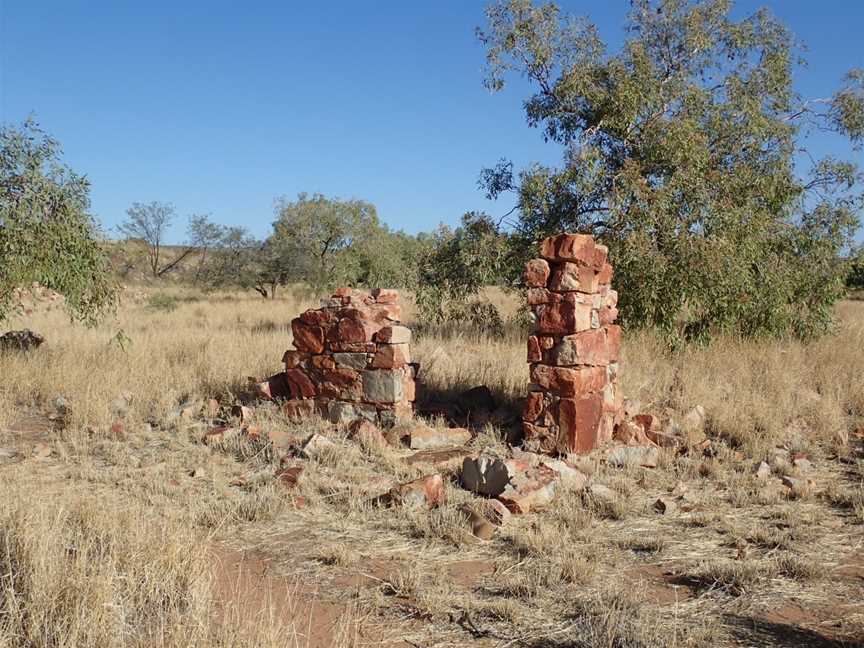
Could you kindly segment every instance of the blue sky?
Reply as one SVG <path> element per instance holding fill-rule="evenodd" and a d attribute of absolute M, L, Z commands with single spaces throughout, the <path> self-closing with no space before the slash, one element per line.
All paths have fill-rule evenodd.
<path fill-rule="evenodd" d="M 247 226 L 256 236 L 267 236 L 273 217 L 273 199 L 303 191 L 371 201 L 391 228 L 414 232 L 433 229 L 439 222 L 456 223 L 463 212 L 476 208 L 503 215 L 513 204 L 487 202 L 476 184 L 480 169 L 508 156 L 520 167 L 532 161 L 557 162 L 559 151 L 526 126 L 521 108 L 528 89 L 519 82 L 493 96 L 482 87 L 483 48 L 475 40 L 474 28 L 482 24 L 484 2 L 468 0 L 349 2 L 274 2 L 78 0 L 0 0 L 0 121 L 20 121 L 32 113 L 63 145 L 68 163 L 91 179 L 93 209 L 110 235 L 132 201 L 174 202 L 180 217 L 171 238 L 182 240 L 187 214 L 209 212 L 217 222 Z M 809 47 L 809 67 L 799 72 L 799 89 L 812 98 L 830 95 L 847 68 L 864 65 L 864 3 L 859 0 L 785 0 L 766 3 Z M 609 44 L 620 43 L 627 1 L 566 1 L 560 6 L 593 19 Z M 816 141 L 817 153 L 838 152 L 864 164 L 861 152 L 851 153 L 831 137 Z M 766 2 L 738 1 L 735 14 L 743 15 Z"/>

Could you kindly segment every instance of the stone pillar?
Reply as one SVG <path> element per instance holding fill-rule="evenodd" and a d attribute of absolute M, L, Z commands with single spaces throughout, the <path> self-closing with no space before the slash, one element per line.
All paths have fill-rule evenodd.
<path fill-rule="evenodd" d="M 621 343 L 621 328 L 613 323 L 617 317 L 617 292 L 611 289 L 612 267 L 607 261 L 608 249 L 587 235 L 561 234 L 544 240 L 541 245 L 541 257 L 526 263 L 524 278 L 527 289 L 527 300 L 534 316 L 534 331 L 527 341 L 531 382 L 523 416 L 524 445 L 528 450 L 552 454 L 584 453 L 610 440 L 621 409 L 622 398 L 617 384 L 618 360 Z"/>
<path fill-rule="evenodd" d="M 291 322 L 295 348 L 284 353 L 285 372 L 269 379 L 270 396 L 287 398 L 283 408 L 290 417 L 301 417 L 316 411 L 334 423 L 347 423 L 363 418 L 385 426 L 412 415 L 418 365 L 410 360 L 411 330 L 399 324 L 401 314 L 397 290 L 377 289 L 370 293 L 341 287 L 329 299 L 323 300 L 320 308 L 307 310 Z"/>

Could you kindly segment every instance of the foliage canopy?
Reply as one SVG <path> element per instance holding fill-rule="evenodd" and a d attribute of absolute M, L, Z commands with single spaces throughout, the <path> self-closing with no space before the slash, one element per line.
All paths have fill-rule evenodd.
<path fill-rule="evenodd" d="M 117 290 L 109 271 L 106 255 L 100 245 L 97 228 L 89 212 L 89 181 L 61 163 L 59 143 L 43 132 L 33 120 L 27 120 L 20 126 L 7 125 L 0 127 L 0 321 L 6 319 L 16 307 L 15 289 L 28 288 L 36 282 L 63 295 L 68 311 L 76 319 L 91 325 L 116 304 Z"/>
<path fill-rule="evenodd" d="M 518 216 L 513 239 L 520 258 L 530 257 L 542 237 L 565 230 L 592 233 L 609 245 L 621 297 L 622 321 L 631 326 L 657 325 L 674 339 L 700 339 L 721 331 L 750 335 L 795 333 L 804 337 L 824 331 L 831 321 L 831 305 L 842 295 L 847 270 L 845 253 L 857 228 L 861 205 L 860 174 L 852 163 L 834 158 L 811 160 L 805 150 L 807 135 L 816 128 L 840 134 L 859 147 L 864 139 L 864 70 L 852 70 L 833 98 L 805 100 L 793 89 L 793 69 L 801 62 L 794 36 L 764 9 L 739 21 L 730 17 L 731 0 L 633 0 L 627 23 L 628 37 L 619 51 L 610 52 L 590 21 L 566 16 L 553 4 L 538 5 L 528 0 L 506 0 L 487 8 L 488 26 L 477 34 L 487 49 L 487 88 L 499 91 L 510 73 L 526 76 L 535 91 L 525 102 L 526 122 L 563 148 L 563 166 L 554 169 L 537 164 L 517 173 L 507 160 L 483 172 L 480 180 L 491 198 L 512 190 L 517 197 Z M 797 171 L 809 161 L 809 174 L 802 178 Z"/>

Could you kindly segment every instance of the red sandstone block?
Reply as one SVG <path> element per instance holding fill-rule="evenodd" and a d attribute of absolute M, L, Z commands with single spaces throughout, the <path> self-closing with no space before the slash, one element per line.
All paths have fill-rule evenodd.
<path fill-rule="evenodd" d="M 255 386 L 258 396 L 267 399 L 280 399 L 289 397 L 290 391 L 286 378 L 285 372 L 280 372 L 268 378 Z"/>
<path fill-rule="evenodd" d="M 578 395 L 595 392 L 601 392 L 607 381 L 607 370 L 603 367 L 588 367 L 572 368 L 551 366 L 542 364 L 536 364 L 531 366 L 530 374 L 531 380 L 543 389 L 564 397 L 571 398 Z"/>
<path fill-rule="evenodd" d="M 523 421 L 522 427 L 523 435 L 523 446 L 527 451 L 547 454 L 551 454 L 557 452 L 557 437 L 556 433 L 553 429 Z"/>
<path fill-rule="evenodd" d="M 542 334 L 557 335 L 567 335 L 591 328 L 591 304 L 580 304 L 568 302 L 563 302 L 555 304 L 543 304 L 536 307 L 537 322 L 537 332 Z"/>
<path fill-rule="evenodd" d="M 608 255 L 608 247 L 604 245 L 595 242 L 593 260 L 592 264 L 595 268 L 600 269 L 606 263 Z"/>
<path fill-rule="evenodd" d="M 414 402 L 416 399 L 416 382 L 414 378 L 407 374 L 403 380 L 403 399 L 408 402 Z"/>
<path fill-rule="evenodd" d="M 330 350 L 334 352 L 345 353 L 375 353 L 377 350 L 377 345 L 373 342 L 344 342 L 337 339 L 329 341 Z"/>
<path fill-rule="evenodd" d="M 324 329 L 319 326 L 308 324 L 297 318 L 291 322 L 295 348 L 301 351 L 318 354 L 324 352 Z"/>
<path fill-rule="evenodd" d="M 380 304 L 394 304 L 398 301 L 399 293 L 396 289 L 387 289 L 377 288 L 372 290 L 371 296 Z"/>
<path fill-rule="evenodd" d="M 300 368 L 294 368 L 285 371 L 285 378 L 288 384 L 292 398 L 313 398 L 316 394 L 316 389 L 314 384 L 308 376 Z"/>
<path fill-rule="evenodd" d="M 388 369 L 399 368 L 410 362 L 409 344 L 380 344 L 376 353 L 372 361 L 372 368 L 381 369 Z"/>
<path fill-rule="evenodd" d="M 299 366 L 304 362 L 310 358 L 310 354 L 294 350 L 286 350 L 283 356 L 282 360 L 285 364 L 287 369 L 293 368 Z"/>
<path fill-rule="evenodd" d="M 360 375 L 358 371 L 348 367 L 335 367 L 335 364 L 333 367 L 326 369 L 323 373 L 323 379 L 338 386 L 343 386 L 360 381 Z"/>
<path fill-rule="evenodd" d="M 339 386 L 329 382 L 322 382 L 318 384 L 318 390 L 319 396 L 323 399 L 338 399 L 342 391 Z"/>
<path fill-rule="evenodd" d="M 544 396 L 542 392 L 529 392 L 525 404 L 522 417 L 523 421 L 534 422 L 539 418 L 543 411 L 544 407 Z"/>
<path fill-rule="evenodd" d="M 361 343 L 372 342 L 373 336 L 381 328 L 379 324 L 364 318 L 356 317 L 343 317 L 338 324 L 334 336 L 341 344 L 350 343 Z"/>
<path fill-rule="evenodd" d="M 572 263 L 566 262 L 555 266 L 549 284 L 549 289 L 553 291 L 562 292 L 566 292 L 577 291 L 585 293 L 595 293 L 599 287 L 598 275 L 593 267 L 579 265 Z"/>
<path fill-rule="evenodd" d="M 529 336 L 527 343 L 527 363 L 541 362 L 543 359 L 542 352 L 539 341 L 538 336 Z"/>
<path fill-rule="evenodd" d="M 598 311 L 599 322 L 601 326 L 606 326 L 615 322 L 618 316 L 618 309 L 614 307 L 604 307 Z"/>
<path fill-rule="evenodd" d="M 284 402 L 282 406 L 282 410 L 286 417 L 293 420 L 308 418 L 312 416 L 315 412 L 315 402 L 309 399 L 301 400 L 292 399 Z"/>
<path fill-rule="evenodd" d="M 326 309 L 310 309 L 300 314 L 300 319 L 306 324 L 325 327 L 331 324 L 335 321 L 335 315 L 332 310 Z"/>
<path fill-rule="evenodd" d="M 598 366 L 608 365 L 610 361 L 606 330 L 602 329 L 592 329 L 561 338 L 548 354 L 550 363 L 559 366 L 593 365 Z"/>
<path fill-rule="evenodd" d="M 331 355 L 316 355 L 312 356 L 311 363 L 314 368 L 323 371 L 332 370 L 335 366 L 335 361 Z"/>
<path fill-rule="evenodd" d="M 558 404 L 559 440 L 559 451 L 563 453 L 571 452 L 580 453 L 586 453 L 598 446 L 601 435 L 600 427 L 602 415 L 602 394 L 597 393 L 584 395 L 573 399 L 561 399 Z"/>
<path fill-rule="evenodd" d="M 601 268 L 597 274 L 597 282 L 600 284 L 607 285 L 611 283 L 613 276 L 613 267 L 609 263 L 605 263 Z"/>
<path fill-rule="evenodd" d="M 550 266 L 546 260 L 538 258 L 530 260 L 526 264 L 523 276 L 524 281 L 526 286 L 534 288 L 541 288 L 545 287 L 550 274 Z"/>
<path fill-rule="evenodd" d="M 528 288 L 527 293 L 527 303 L 532 306 L 542 304 L 550 303 L 554 301 L 562 301 L 561 296 L 554 293 L 552 293 L 545 288 Z"/>
<path fill-rule="evenodd" d="M 395 344 L 410 343 L 411 339 L 411 330 L 405 326 L 393 325 L 383 326 L 376 334 L 375 339 L 377 342 Z"/>
<path fill-rule="evenodd" d="M 541 244 L 541 256 L 551 261 L 570 261 L 584 265 L 592 265 L 594 260 L 594 241 L 592 236 L 579 234 L 559 234 L 559 235 L 547 238 Z"/>
<path fill-rule="evenodd" d="M 606 334 L 606 344 L 610 362 L 614 362 L 619 359 L 622 341 L 621 332 L 621 327 L 617 325 L 613 325 L 609 325 L 604 327 Z"/>

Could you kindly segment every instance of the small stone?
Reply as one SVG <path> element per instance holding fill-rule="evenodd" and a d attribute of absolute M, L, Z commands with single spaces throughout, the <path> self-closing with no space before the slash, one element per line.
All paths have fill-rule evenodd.
<path fill-rule="evenodd" d="M 18 454 L 17 450 L 13 448 L 8 448 L 0 447 L 0 460 L 4 460 L 11 459 L 15 458 Z"/>
<path fill-rule="evenodd" d="M 34 459 L 41 460 L 50 457 L 53 451 L 50 446 L 43 442 L 39 442 L 34 445 L 32 449 L 31 454 Z"/>
<path fill-rule="evenodd" d="M 588 481 L 588 477 L 578 469 L 562 460 L 545 458 L 547 459 L 543 459 L 543 464 L 555 472 L 560 481 L 571 489 L 579 491 L 585 489 Z"/>
<path fill-rule="evenodd" d="M 656 500 L 653 505 L 653 509 L 660 514 L 665 514 L 673 511 L 675 506 L 674 502 L 670 500 L 661 497 Z"/>
<path fill-rule="evenodd" d="M 233 405 L 231 409 L 231 416 L 240 419 L 241 422 L 247 422 L 252 419 L 253 411 L 252 409 L 246 406 L 240 405 Z"/>
<path fill-rule="evenodd" d="M 360 419 L 353 422 L 349 427 L 349 438 L 356 441 L 364 448 L 382 448 L 387 446 L 388 442 L 377 426 L 370 421 L 364 419 Z"/>
<path fill-rule="evenodd" d="M 761 481 L 766 481 L 770 476 L 772 471 L 770 466 L 766 461 L 761 461 L 758 465 L 755 470 L 755 474 L 757 478 Z"/>
<path fill-rule="evenodd" d="M 470 431 L 464 428 L 440 428 L 422 425 L 418 425 L 410 430 L 410 445 L 411 449 L 418 450 L 465 445 L 471 440 L 472 436 Z"/>
<path fill-rule="evenodd" d="M 616 501 L 616 495 L 611 489 L 604 485 L 599 483 L 591 483 L 586 492 L 593 498 L 600 502 L 611 503 Z"/>
<path fill-rule="evenodd" d="M 300 476 L 304 469 L 302 466 L 292 466 L 277 469 L 275 476 L 279 485 L 289 489 L 294 489 L 298 485 Z"/>
<path fill-rule="evenodd" d="M 446 495 L 443 479 L 440 474 L 435 473 L 392 488 L 389 493 L 389 501 L 393 504 L 412 507 L 424 507 L 430 509 L 438 507 L 446 501 Z"/>
<path fill-rule="evenodd" d="M 525 514 L 531 511 L 543 508 L 551 502 L 556 492 L 556 477 L 554 471 L 544 466 L 536 468 L 529 468 L 523 472 L 519 472 L 511 478 L 510 482 L 498 498 L 513 514 Z"/>
<path fill-rule="evenodd" d="M 338 451 L 338 445 L 328 438 L 322 435 L 315 433 L 304 443 L 300 451 L 301 456 L 311 459 L 319 457 L 326 453 L 332 453 Z"/>
<path fill-rule="evenodd" d="M 476 458 L 468 457 L 464 459 L 460 478 L 463 488 L 476 493 L 490 497 L 495 497 L 503 493 L 510 481 L 511 474 L 505 461 L 497 457 L 482 455 Z"/>

